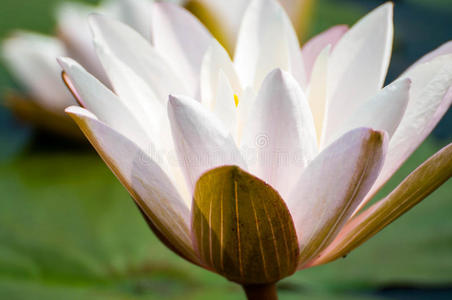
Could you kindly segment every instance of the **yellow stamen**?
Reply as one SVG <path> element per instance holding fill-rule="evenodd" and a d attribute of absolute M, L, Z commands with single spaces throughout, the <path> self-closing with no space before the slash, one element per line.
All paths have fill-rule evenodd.
<path fill-rule="evenodd" d="M 234 100 L 236 107 L 238 106 L 239 102 L 239 98 L 237 94 L 234 94 Z"/>

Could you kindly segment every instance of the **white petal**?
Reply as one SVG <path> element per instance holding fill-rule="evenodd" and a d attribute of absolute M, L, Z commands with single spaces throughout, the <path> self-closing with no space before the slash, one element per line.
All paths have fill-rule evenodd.
<path fill-rule="evenodd" d="M 365 101 L 372 97 L 382 88 L 386 75 L 390 60 L 393 38 L 393 4 L 389 2 L 378 8 L 362 19 L 345 34 L 336 46 L 332 53 L 329 66 L 328 93 L 330 99 L 328 113 L 327 134 L 341 126 L 344 121 Z"/>
<path fill-rule="evenodd" d="M 200 72 L 203 57 L 211 42 L 212 37 L 205 27 L 192 15 L 184 9 L 176 5 L 169 3 L 159 3 L 154 5 L 153 12 L 153 31 L 154 45 L 158 52 L 166 58 L 173 68 L 182 74 L 184 79 L 187 81 L 191 96 L 197 96 L 199 89 Z"/>
<path fill-rule="evenodd" d="M 317 153 L 317 146 L 316 135 L 312 116 L 306 98 L 297 82 L 290 74 L 277 69 L 269 74 L 263 83 L 250 116 L 249 122 L 245 125 L 242 148 L 242 153 L 256 152 L 257 156 L 255 163 L 249 166 L 251 172 L 274 187 L 285 199 L 291 189 L 307 164 Z"/>
<path fill-rule="evenodd" d="M 149 129 L 153 140 L 157 141 L 159 135 L 161 123 L 164 119 L 164 106 L 156 100 L 156 96 L 143 79 L 138 76 L 125 64 L 100 48 L 99 48 L 98 52 L 104 66 L 113 84 L 115 91 L 124 102 L 139 122 Z"/>
<path fill-rule="evenodd" d="M 275 0 L 253 0 L 244 15 L 238 38 L 234 61 L 239 77 L 244 88 L 250 86 L 257 90 L 265 77 L 269 72 L 276 68 L 291 72 L 297 79 L 300 83 L 304 83 L 304 69 L 297 37 L 290 21 L 283 8 Z"/>
<path fill-rule="evenodd" d="M 360 128 L 347 133 L 319 154 L 305 170 L 299 179 L 296 186 L 288 200 L 288 205 L 296 228 L 301 251 L 300 266 L 311 259 L 331 241 L 369 190 L 376 179 L 382 166 L 387 144 L 387 137 L 384 133 L 365 128 Z"/>
<path fill-rule="evenodd" d="M 328 69 L 329 57 L 331 46 L 327 45 L 320 53 L 317 57 L 317 59 L 313 67 L 311 78 L 308 89 L 308 101 L 314 120 L 316 132 L 317 140 L 318 144 L 321 144 L 322 139 L 326 121 L 327 113 L 327 83 Z"/>
<path fill-rule="evenodd" d="M 170 96 L 168 107 L 168 112 L 171 124 L 172 133 L 178 156 L 179 162 L 184 170 L 188 184 L 192 192 L 198 179 L 205 171 L 219 166 L 228 165 L 236 165 L 246 170 L 245 164 L 237 147 L 236 146 L 232 136 L 219 119 L 195 100 L 184 96 Z"/>
<path fill-rule="evenodd" d="M 154 156 L 150 156 L 144 152 L 131 141 L 108 126 L 92 117 L 90 113 L 81 107 L 71 107 L 66 110 L 74 119 L 109 167 L 127 189 L 137 203 L 160 233 L 167 239 L 169 243 L 190 260 L 197 262 L 192 246 L 190 230 L 190 209 L 163 170 L 155 163 Z"/>
<path fill-rule="evenodd" d="M 365 199 L 361 204 L 358 210 L 362 208 L 391 177 L 414 151 L 426 138 L 449 108 L 452 102 L 452 55 L 446 55 L 437 57 L 429 62 L 417 65 L 404 74 L 402 78 L 410 78 L 412 82 L 410 93 L 410 99 L 403 118 L 392 138 L 389 145 L 389 151 L 382 171 L 377 181 Z"/>
<path fill-rule="evenodd" d="M 56 57 L 65 55 L 65 50 L 63 45 L 56 39 L 38 34 L 23 32 L 17 32 L 11 37 L 3 42 L 2 49 L 2 54 L 5 62 L 14 74 L 36 99 L 42 106 L 49 110 L 59 113 L 63 113 L 64 108 L 75 103 L 61 80 L 60 69 L 56 61 Z"/>
<path fill-rule="evenodd" d="M 215 99 L 218 87 L 219 72 L 222 71 L 227 78 L 234 92 L 237 96 L 241 96 L 241 86 L 234 68 L 234 66 L 226 50 L 214 39 L 213 40 L 204 57 L 201 70 L 201 102 L 209 108 Z"/>
<path fill-rule="evenodd" d="M 78 63 L 69 58 L 59 58 L 59 62 L 63 69 L 69 77 L 72 85 L 82 101 L 84 107 L 95 114 L 97 118 L 118 132 L 127 137 L 140 146 L 143 151 L 150 151 L 149 136 L 146 132 L 146 127 L 138 122 L 125 104 L 114 94 L 100 82 L 79 65 Z"/>
<path fill-rule="evenodd" d="M 329 136 L 325 144 L 327 145 L 350 130 L 361 127 L 367 127 L 381 131 L 386 131 L 391 138 L 399 125 L 405 112 L 409 99 L 409 94 L 411 83 L 410 79 L 405 78 L 394 82 L 382 90 L 375 96 L 362 104 L 352 115 L 339 130 Z"/>

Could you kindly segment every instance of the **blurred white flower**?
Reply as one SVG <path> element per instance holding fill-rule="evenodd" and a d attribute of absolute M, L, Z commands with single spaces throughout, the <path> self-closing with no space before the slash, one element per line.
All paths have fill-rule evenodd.
<path fill-rule="evenodd" d="M 20 31 L 14 33 L 3 42 L 2 49 L 3 56 L 9 68 L 29 92 L 29 97 L 36 101 L 44 109 L 61 115 L 65 107 L 74 103 L 73 98 L 62 83 L 60 70 L 56 58 L 62 56 L 71 56 L 87 66 L 88 70 L 107 82 L 102 68 L 95 54 L 90 35 L 87 19 L 90 13 L 97 12 L 111 16 L 129 25 L 139 32 L 146 38 L 150 39 L 151 15 L 150 7 L 152 0 L 113 0 L 103 2 L 100 6 L 96 7 L 78 3 L 67 2 L 59 6 L 57 10 L 57 25 L 58 37 L 52 37 L 32 32 Z"/>

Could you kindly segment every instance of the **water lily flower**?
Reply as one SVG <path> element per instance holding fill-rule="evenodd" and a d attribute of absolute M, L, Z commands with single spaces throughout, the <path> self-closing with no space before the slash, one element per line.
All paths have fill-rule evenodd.
<path fill-rule="evenodd" d="M 249 299 L 276 299 L 275 283 L 299 270 L 329 262 L 345 255 L 374 235 L 431 193 L 452 176 L 452 143 L 442 149 L 409 175 L 394 191 L 368 208 L 364 207 L 429 134 L 452 104 L 452 48 L 447 44 L 424 57 L 388 86 L 383 87 L 390 59 L 393 37 L 393 4 L 388 2 L 374 10 L 350 28 L 338 26 L 318 35 L 300 49 L 295 31 L 283 8 L 274 0 L 253 0 L 246 10 L 238 36 L 233 60 L 197 19 L 181 7 L 168 4 L 156 4 L 153 10 L 152 45 L 127 25 L 97 14 L 89 19 L 97 54 L 113 87 L 112 91 L 70 58 L 59 58 L 68 85 L 80 104 L 66 109 L 106 163 L 132 196 L 152 229 L 166 246 L 188 261 L 243 285 Z"/>

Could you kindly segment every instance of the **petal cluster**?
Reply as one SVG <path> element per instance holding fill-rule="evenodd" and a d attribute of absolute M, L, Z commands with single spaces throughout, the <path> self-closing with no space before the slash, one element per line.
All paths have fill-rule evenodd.
<path fill-rule="evenodd" d="M 155 4 L 152 10 L 152 44 L 124 23 L 99 15 L 90 16 L 90 23 L 96 52 L 112 86 L 113 92 L 72 59 L 60 58 L 60 63 L 81 106 L 65 109 L 75 120 L 104 160 L 131 194 L 157 234 L 167 246 L 188 260 L 243 284 L 257 284 L 274 282 L 300 269 L 330 261 L 347 253 L 425 197 L 451 176 L 450 146 L 425 163 L 386 198 L 361 214 L 357 214 L 428 135 L 450 106 L 452 99 L 452 55 L 449 48 L 440 48 L 422 59 L 387 87 L 383 86 L 389 64 L 393 40 L 392 3 L 384 4 L 370 13 L 351 28 L 339 26 L 320 34 L 301 48 L 289 18 L 280 4 L 273 0 L 253 0 L 245 11 L 233 59 L 194 16 L 181 7 L 166 3 Z"/>

